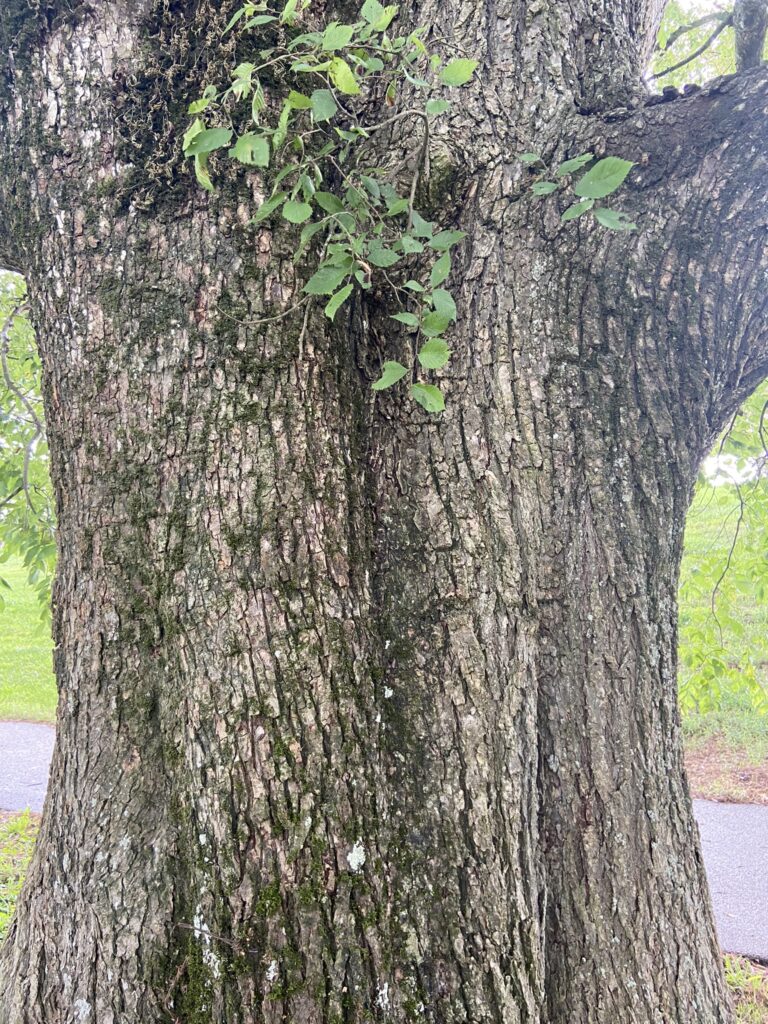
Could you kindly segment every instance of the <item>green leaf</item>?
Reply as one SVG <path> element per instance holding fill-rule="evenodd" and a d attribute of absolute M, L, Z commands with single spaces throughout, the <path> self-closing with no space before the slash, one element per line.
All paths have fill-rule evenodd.
<path fill-rule="evenodd" d="M 210 153 L 229 144 L 233 134 L 232 130 L 223 128 L 212 128 L 198 131 L 185 142 L 185 152 L 187 156 Z"/>
<path fill-rule="evenodd" d="M 223 31 L 223 35 L 229 32 L 247 12 L 246 7 L 241 7 L 235 14 L 231 19 Z"/>
<path fill-rule="evenodd" d="M 332 193 L 324 191 L 319 191 L 315 193 L 314 198 L 318 205 L 327 213 L 333 214 L 343 211 L 344 207 L 340 199 Z"/>
<path fill-rule="evenodd" d="M 229 151 L 229 156 L 246 165 L 264 167 L 269 166 L 270 154 L 269 142 L 265 136 L 252 133 L 247 133 L 237 139 L 234 146 Z"/>
<path fill-rule="evenodd" d="M 420 350 L 418 354 L 418 359 L 422 367 L 426 369 L 439 369 L 445 366 L 450 358 L 450 351 L 447 344 L 443 338 L 433 338 L 425 343 Z"/>
<path fill-rule="evenodd" d="M 214 187 L 208 169 L 208 159 L 207 154 L 197 154 L 194 158 L 194 166 L 196 178 L 199 184 L 208 191 L 214 191 Z"/>
<path fill-rule="evenodd" d="M 457 319 L 457 309 L 456 304 L 452 295 L 449 291 L 441 288 L 436 288 L 433 292 L 431 298 L 432 305 L 437 312 L 443 316 L 448 317 L 450 322 Z"/>
<path fill-rule="evenodd" d="M 304 292 L 311 295 L 332 295 L 350 273 L 350 267 L 321 266 L 310 279 L 304 287 Z"/>
<path fill-rule="evenodd" d="M 543 161 L 539 155 L 533 152 L 526 152 L 521 154 L 519 158 L 521 162 L 528 165 L 538 163 L 543 163 Z"/>
<path fill-rule="evenodd" d="M 533 194 L 537 196 L 542 196 L 550 194 L 558 190 L 559 187 L 557 183 L 545 181 L 543 182 L 535 182 L 532 187 Z"/>
<path fill-rule="evenodd" d="M 592 153 L 587 153 L 565 161 L 559 165 L 555 176 L 562 177 L 566 175 L 571 174 L 580 169 L 595 158 Z"/>
<path fill-rule="evenodd" d="M 381 377 L 377 381 L 372 384 L 372 390 L 379 391 L 389 388 L 400 380 L 408 373 L 408 369 L 400 363 L 396 361 L 387 361 L 383 364 Z"/>
<path fill-rule="evenodd" d="M 449 325 L 452 318 L 436 311 L 432 311 L 423 320 L 421 324 L 422 333 L 427 337 L 437 337 L 443 333 Z"/>
<path fill-rule="evenodd" d="M 411 390 L 411 394 L 414 400 L 420 404 L 427 411 L 433 413 L 438 413 L 443 411 L 445 407 L 445 403 L 443 395 L 439 388 L 433 385 L 420 383 L 412 384 Z"/>
<path fill-rule="evenodd" d="M 446 251 L 435 263 L 430 274 L 430 281 L 433 288 L 441 284 L 446 280 L 450 273 L 452 264 L 450 252 Z"/>
<path fill-rule="evenodd" d="M 618 190 L 634 165 L 632 162 L 616 157 L 606 157 L 593 166 L 574 186 L 573 190 L 576 195 L 584 198 L 601 199 Z"/>
<path fill-rule="evenodd" d="M 384 15 L 384 6 L 377 0 L 366 0 L 360 12 L 360 16 L 371 25 L 375 25 Z"/>
<path fill-rule="evenodd" d="M 295 18 L 296 11 L 298 0 L 287 0 L 284 6 L 279 19 L 281 24 L 292 24 Z"/>
<path fill-rule="evenodd" d="M 442 71 L 440 77 L 444 85 L 451 86 L 460 86 L 467 83 L 472 77 L 478 65 L 478 61 L 462 58 L 451 61 Z"/>
<path fill-rule="evenodd" d="M 594 200 L 588 199 L 574 204 L 570 207 L 562 214 L 561 219 L 562 222 L 570 221 L 579 217 L 594 206 Z"/>
<path fill-rule="evenodd" d="M 277 127 L 272 138 L 273 149 L 275 152 L 281 148 L 287 137 L 288 129 L 292 112 L 292 109 L 287 99 L 282 108 Z"/>
<path fill-rule="evenodd" d="M 349 44 L 355 32 L 355 26 L 331 22 L 324 31 L 321 45 L 323 50 L 329 52 L 344 48 Z"/>
<path fill-rule="evenodd" d="M 253 223 L 259 223 L 269 216 L 282 204 L 286 197 L 286 192 L 280 192 L 275 195 L 263 203 L 258 209 L 252 219 Z"/>
<path fill-rule="evenodd" d="M 312 213 L 312 208 L 310 204 L 303 202 L 292 200 L 285 203 L 282 212 L 285 219 L 294 224 L 298 224 L 303 223 L 311 217 Z"/>
<path fill-rule="evenodd" d="M 412 218 L 412 233 L 417 237 L 431 238 L 433 231 L 433 227 L 432 223 L 427 221 L 423 218 L 415 211 L 413 211 Z"/>
<path fill-rule="evenodd" d="M 433 248 L 440 251 L 449 249 L 450 248 L 466 237 L 466 232 L 460 231 L 455 231 L 445 230 L 440 232 L 430 240 L 429 245 Z"/>
<path fill-rule="evenodd" d="M 354 285 L 350 283 L 334 294 L 327 304 L 324 311 L 326 316 L 333 320 L 337 311 L 349 297 L 354 289 Z"/>
<path fill-rule="evenodd" d="M 415 328 L 419 326 L 419 321 L 418 317 L 411 313 L 407 312 L 399 312 L 399 313 L 392 315 L 391 318 L 410 327 L 414 327 Z"/>
<path fill-rule="evenodd" d="M 396 199 L 388 208 L 384 216 L 390 217 L 391 216 L 396 216 L 408 211 L 410 205 L 408 199 Z"/>
<path fill-rule="evenodd" d="M 291 109 L 298 110 L 310 109 L 312 106 L 312 101 L 308 96 L 295 90 L 291 90 L 288 95 L 286 102 L 290 107 Z"/>
<path fill-rule="evenodd" d="M 385 268 L 392 266 L 398 262 L 401 258 L 397 253 L 378 242 L 374 241 L 369 244 L 368 251 L 368 261 L 375 266 Z"/>
<path fill-rule="evenodd" d="M 311 96 L 311 105 L 313 117 L 316 122 L 322 122 L 327 121 L 334 117 L 338 109 L 335 99 L 331 91 L 326 89 L 318 89 L 313 92 Z"/>
<path fill-rule="evenodd" d="M 440 99 L 431 99 L 426 104 L 426 113 L 431 116 L 437 116 L 450 110 L 451 106 L 450 102 Z"/>
<path fill-rule="evenodd" d="M 637 224 L 630 220 L 628 216 L 621 212 L 601 207 L 597 207 L 593 212 L 595 217 L 601 225 L 612 230 L 619 231 L 631 231 L 637 229 Z"/>
<path fill-rule="evenodd" d="M 424 245 L 416 240 L 405 234 L 400 240 L 401 247 L 404 253 L 411 254 L 420 253 L 424 251 Z"/>
<path fill-rule="evenodd" d="M 211 98 L 204 98 L 191 102 L 188 108 L 188 114 L 191 115 L 197 114 L 207 109 L 211 102 Z"/>
<path fill-rule="evenodd" d="M 418 282 L 414 280 L 410 279 L 405 283 L 404 287 L 417 293 L 421 293 L 426 290 L 423 285 Z"/>
<path fill-rule="evenodd" d="M 261 26 L 278 20 L 276 16 L 261 14 L 249 19 L 247 23 L 244 25 L 244 29 L 248 29 Z"/>
<path fill-rule="evenodd" d="M 334 57 L 330 63 L 329 74 L 334 85 L 343 93 L 347 95 L 359 95 L 361 91 L 356 76 L 352 69 L 342 57 Z"/>

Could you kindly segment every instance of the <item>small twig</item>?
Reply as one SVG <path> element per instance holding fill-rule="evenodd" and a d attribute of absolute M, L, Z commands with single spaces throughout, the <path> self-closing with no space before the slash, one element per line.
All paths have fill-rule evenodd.
<path fill-rule="evenodd" d="M 731 16 L 726 12 L 718 11 L 701 17 L 687 25 L 681 26 L 671 33 L 663 47 L 657 47 L 655 51 L 659 54 L 664 54 L 681 38 L 685 35 L 713 21 L 720 21 Z"/>
<path fill-rule="evenodd" d="M 655 74 L 650 76 L 649 81 L 653 81 L 675 72 L 690 63 L 706 51 L 720 34 L 728 27 L 732 25 L 733 21 L 732 16 L 727 16 L 700 47 L 687 57 L 668 68 Z"/>
<path fill-rule="evenodd" d="M 309 301 L 310 296 L 306 296 L 281 313 L 272 316 L 249 321 L 241 320 L 231 315 L 217 305 L 216 308 L 217 312 L 234 322 L 242 326 L 256 326 L 281 320 L 296 311 Z"/>

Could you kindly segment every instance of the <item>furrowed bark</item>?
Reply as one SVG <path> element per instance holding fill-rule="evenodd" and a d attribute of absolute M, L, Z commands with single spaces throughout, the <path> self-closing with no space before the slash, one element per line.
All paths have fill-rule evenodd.
<path fill-rule="evenodd" d="M 179 167 L 183 110 L 206 77 L 225 77 L 235 53 L 219 35 L 231 12 L 189 2 L 179 21 L 163 6 L 84 5 L 13 24 L 28 41 L 23 75 L 6 67 L 0 196 L 29 285 L 41 350 L 61 549 L 54 615 L 60 702 L 57 748 L 40 843 L 0 965 L 1 1023 L 204 1021 L 352 1024 L 362 1020 L 558 1024 L 730 1021 L 681 758 L 675 694 L 675 593 L 684 515 L 698 464 L 720 425 L 768 371 L 765 295 L 764 71 L 723 81 L 706 93 L 668 105 L 584 116 L 633 98 L 661 5 L 569 3 L 563 10 L 511 3 L 503 13 L 457 1 L 408 12 L 481 60 L 481 73 L 435 138 L 437 160 L 423 203 L 451 212 L 469 234 L 455 271 L 461 314 L 444 383 L 449 408 L 438 421 L 393 393 L 373 401 L 369 388 L 383 357 L 411 358 L 409 337 L 393 334 L 387 295 L 361 297 L 334 328 L 310 305 L 272 322 L 254 322 L 289 309 L 302 282 L 289 231 L 247 224 L 265 183 L 222 176 L 219 195 L 206 198 Z M 559 200 L 531 201 L 526 171 L 513 159 L 533 138 L 545 157 L 592 148 L 637 160 L 623 205 L 641 224 L 635 235 L 606 234 L 590 220 L 561 225 Z"/>

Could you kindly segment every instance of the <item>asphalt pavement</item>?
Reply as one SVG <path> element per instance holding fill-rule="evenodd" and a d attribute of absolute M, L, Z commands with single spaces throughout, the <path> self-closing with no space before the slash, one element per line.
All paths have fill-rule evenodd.
<path fill-rule="evenodd" d="M 726 804 L 696 800 L 693 805 L 701 834 L 703 854 L 714 905 L 720 942 L 724 950 L 768 962 L 768 806 Z M 53 727 L 29 723 L 0 722 L 0 810 L 19 811 L 28 808 L 38 813 L 42 810 L 54 740 Z"/>

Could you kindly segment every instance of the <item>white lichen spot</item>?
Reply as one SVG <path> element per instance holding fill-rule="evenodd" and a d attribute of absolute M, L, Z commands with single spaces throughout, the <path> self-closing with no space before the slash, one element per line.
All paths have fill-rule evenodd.
<path fill-rule="evenodd" d="M 390 1007 L 389 988 L 389 983 L 384 983 L 379 989 L 377 995 L 377 1006 L 384 1012 L 388 1011 Z"/>
<path fill-rule="evenodd" d="M 392 697 L 394 693 L 393 689 L 387 686 L 385 686 L 384 691 L 384 695 L 385 699 L 388 699 Z"/>
<path fill-rule="evenodd" d="M 366 861 L 366 854 L 361 839 L 358 839 L 347 855 L 347 860 L 350 870 L 355 873 L 361 870 Z"/>
<path fill-rule="evenodd" d="M 277 961 L 273 959 L 270 963 L 266 972 L 266 979 L 269 984 L 271 984 L 277 979 L 279 967 Z"/>
<path fill-rule="evenodd" d="M 73 1008 L 75 1012 L 75 1020 L 80 1021 L 88 1021 L 91 1017 L 92 1007 L 91 1009 L 91 1004 L 84 999 L 80 998 L 74 1001 Z"/>

